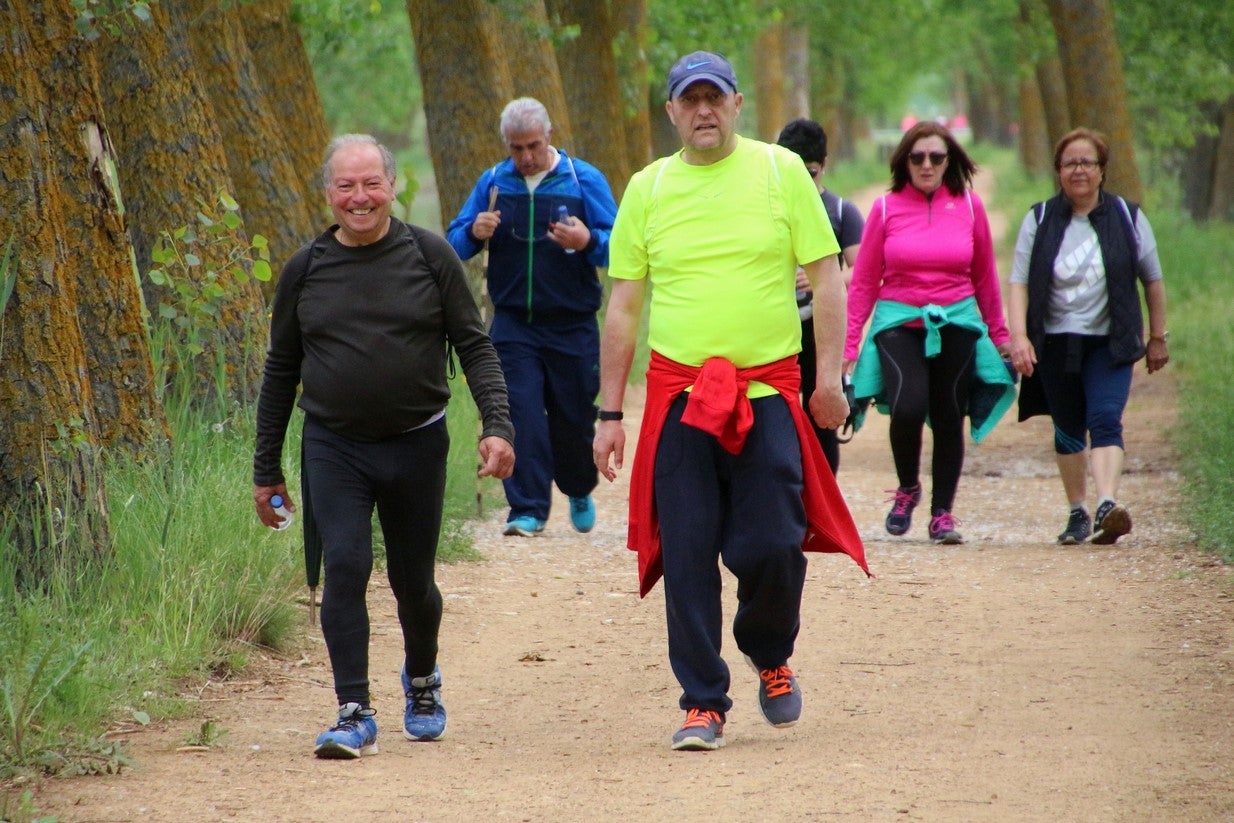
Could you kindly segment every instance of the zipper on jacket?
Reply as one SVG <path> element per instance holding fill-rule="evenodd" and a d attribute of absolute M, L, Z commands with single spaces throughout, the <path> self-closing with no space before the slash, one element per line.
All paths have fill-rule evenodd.
<path fill-rule="evenodd" d="M 527 278 L 526 300 L 527 322 L 533 322 L 533 274 L 535 234 L 534 230 L 535 222 L 535 194 L 529 191 L 529 226 L 527 235 L 529 239 L 527 249 L 527 262 L 526 266 Z"/>

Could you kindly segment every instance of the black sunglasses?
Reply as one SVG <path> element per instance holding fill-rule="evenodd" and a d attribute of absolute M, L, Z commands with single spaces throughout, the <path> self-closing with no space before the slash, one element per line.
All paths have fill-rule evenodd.
<path fill-rule="evenodd" d="M 913 165 L 919 166 L 923 165 L 927 157 L 928 157 L 932 165 L 937 166 L 941 165 L 948 157 L 947 152 L 926 152 L 918 151 L 909 153 L 908 158 Z"/>

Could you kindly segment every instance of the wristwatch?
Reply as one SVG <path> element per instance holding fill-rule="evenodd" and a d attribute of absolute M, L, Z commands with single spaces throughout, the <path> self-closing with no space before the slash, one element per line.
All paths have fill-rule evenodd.
<path fill-rule="evenodd" d="M 1157 340 L 1168 343 L 1169 337 L 1169 331 L 1164 331 L 1160 334 L 1151 334 L 1150 332 L 1149 339 L 1152 340 Z"/>
<path fill-rule="evenodd" d="M 598 414 L 598 418 L 600 422 L 613 421 L 619 421 L 623 420 L 623 412 L 619 410 L 617 411 L 613 411 L 599 410 Z"/>

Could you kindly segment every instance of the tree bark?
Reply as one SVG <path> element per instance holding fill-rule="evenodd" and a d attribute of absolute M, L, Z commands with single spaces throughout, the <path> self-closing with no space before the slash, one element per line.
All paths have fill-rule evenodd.
<path fill-rule="evenodd" d="M 553 126 L 553 143 L 575 151 L 574 133 L 555 50 L 547 45 L 552 35 L 544 0 L 506 0 L 498 12 L 501 37 L 497 41 L 504 56 L 502 61 L 509 65 L 514 97 L 530 96 L 540 101 L 548 110 Z M 578 78 L 580 82 L 587 83 L 592 78 Z M 498 122 L 494 119 L 494 129 Z"/>
<path fill-rule="evenodd" d="M 503 148 L 499 138 L 499 114 L 513 94 L 513 84 L 499 39 L 504 35 L 500 14 L 485 0 L 457 0 L 449 5 L 424 0 L 407 0 L 424 100 L 429 147 L 438 188 L 443 227 L 449 224 L 461 207 L 481 173 L 502 157 Z"/>
<path fill-rule="evenodd" d="M 757 119 L 756 126 L 759 139 L 773 142 L 787 120 L 784 47 L 784 33 L 783 24 L 777 21 L 769 24 L 757 36 L 755 56 L 755 93 L 757 105 Z"/>
<path fill-rule="evenodd" d="M 163 4 L 151 6 L 152 25 L 135 25 L 97 40 L 102 71 L 101 91 L 118 157 L 117 165 L 131 238 L 148 310 L 156 314 L 160 303 L 174 298 L 172 290 L 154 285 L 146 276 L 154 266 L 150 255 L 160 234 L 186 226 L 201 228 L 197 216 L 204 203 L 212 203 L 220 191 L 234 191 L 213 109 L 194 68 L 184 31 L 173 23 Z M 223 249 L 195 247 L 203 265 L 189 269 L 198 288 L 208 282 L 207 271 L 218 272 L 216 281 L 227 292 L 212 332 L 202 342 L 206 350 L 196 359 L 195 397 L 212 397 L 216 387 L 216 363 L 223 363 L 227 375 L 226 399 L 248 402 L 255 399 L 269 326 L 257 281 L 233 277 Z M 187 341 L 182 336 L 176 343 L 182 352 Z"/>
<path fill-rule="evenodd" d="M 1234 96 L 1230 96 L 1225 103 L 1215 154 L 1215 166 L 1212 181 L 1212 194 L 1208 216 L 1213 219 L 1234 219 Z"/>
<path fill-rule="evenodd" d="M 1216 134 L 1210 135 L 1201 133 L 1196 135 L 1193 145 L 1187 152 L 1182 162 L 1180 174 L 1182 205 L 1193 220 L 1202 221 L 1208 218 L 1212 197 L 1213 178 L 1216 165 L 1216 153 L 1220 135 Z M 1215 127 L 1219 129 L 1221 118 L 1220 110 L 1212 111 L 1216 106 L 1203 106 L 1206 117 L 1216 121 Z"/>
<path fill-rule="evenodd" d="M 1023 167 L 1032 176 L 1049 175 L 1052 171 L 1052 150 L 1047 130 L 1045 112 L 1035 74 L 1025 72 L 1020 76 L 1018 97 L 1019 111 L 1019 153 Z"/>
<path fill-rule="evenodd" d="M 263 0 L 263 2 L 239 5 L 238 11 L 244 34 L 267 96 L 268 104 L 282 135 L 293 165 L 297 172 L 310 209 L 319 221 L 328 220 L 330 213 L 322 191 L 321 166 L 324 151 L 331 137 L 312 70 L 299 30 L 292 21 L 292 0 Z"/>
<path fill-rule="evenodd" d="M 649 106 L 649 88 L 656 84 L 648 78 L 647 37 L 648 26 L 646 0 L 610 0 L 611 13 L 617 34 L 614 43 L 615 59 L 618 67 L 628 167 L 632 173 L 641 169 L 652 160 L 651 141 L 651 120 L 659 109 Z"/>
<path fill-rule="evenodd" d="M 1043 58 L 1036 64 L 1036 76 L 1041 95 L 1050 147 L 1051 157 L 1055 146 L 1071 128 L 1071 123 L 1067 100 L 1067 89 L 1061 62 L 1056 52 Z"/>
<path fill-rule="evenodd" d="M 1068 106 L 1071 123 L 1099 130 L 1107 137 L 1111 156 L 1106 171 L 1105 188 L 1134 201 L 1142 201 L 1143 191 L 1134 152 L 1134 134 L 1127 104 L 1121 52 L 1116 38 L 1111 0 L 1047 0 L 1058 44 L 1067 90 Z"/>
<path fill-rule="evenodd" d="M 793 21 L 782 25 L 783 54 L 785 89 L 785 121 L 777 127 L 773 139 L 786 122 L 792 119 L 810 117 L 811 113 L 810 105 L 811 91 L 809 59 L 809 28 L 805 22 Z"/>
<path fill-rule="evenodd" d="M 318 207 L 321 197 L 319 188 L 311 195 L 303 188 L 303 171 L 295 168 L 293 157 L 270 105 L 262 80 L 233 9 L 220 8 L 214 0 L 184 0 L 168 5 L 176 24 L 185 25 L 199 78 L 204 81 L 223 140 L 235 188 L 234 197 L 240 203 L 249 234 L 261 234 L 268 240 L 271 262 L 276 273 L 292 253 L 321 230 Z M 267 298 L 273 297 L 274 279 L 261 287 Z"/>
<path fill-rule="evenodd" d="M 652 85 L 647 90 L 649 111 L 651 115 L 650 126 L 652 153 L 655 158 L 666 156 L 683 148 L 681 138 L 675 127 L 669 119 L 665 108 L 667 92 L 665 88 Z"/>
<path fill-rule="evenodd" d="M 624 122 L 624 110 L 614 51 L 617 34 L 614 22 L 605 3 L 580 4 L 571 0 L 548 0 L 547 5 L 550 13 L 559 23 L 579 26 L 580 35 L 557 48 L 557 61 L 562 73 L 562 82 L 574 131 L 574 154 L 594 165 L 604 173 L 619 200 L 631 173 L 628 160 L 624 129 L 616 126 Z"/>
<path fill-rule="evenodd" d="M 12 539 L 28 562 L 18 573 L 34 582 L 60 564 L 75 564 L 109 551 L 104 481 L 97 454 L 103 446 L 121 453 L 139 453 L 153 435 L 166 433 L 165 421 L 153 395 L 151 367 L 141 306 L 115 185 L 109 170 L 114 159 L 105 129 L 94 54 L 74 28 L 75 11 L 68 0 L 0 0 L 0 76 L 14 93 L 0 94 L 0 187 L 5 193 L 5 207 L 0 210 L 0 245 L 12 237 L 14 289 L 0 316 L 0 418 L 3 422 L 0 456 L 0 513 L 12 519 Z"/>

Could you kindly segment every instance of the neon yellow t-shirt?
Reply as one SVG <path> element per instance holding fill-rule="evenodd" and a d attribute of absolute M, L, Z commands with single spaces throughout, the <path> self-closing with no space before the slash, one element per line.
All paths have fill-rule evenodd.
<path fill-rule="evenodd" d="M 801 329 L 795 298 L 795 267 L 840 252 L 817 190 L 799 156 L 781 147 L 739 137 L 733 154 L 706 167 L 687 164 L 678 153 L 654 162 L 632 178 L 624 194 L 611 236 L 609 276 L 618 279 L 649 279 L 651 294 L 649 342 L 652 349 L 678 362 L 700 366 L 708 357 L 721 356 L 742 368 L 768 364 L 800 351 Z M 751 397 L 770 393 L 761 386 L 751 386 Z"/>

